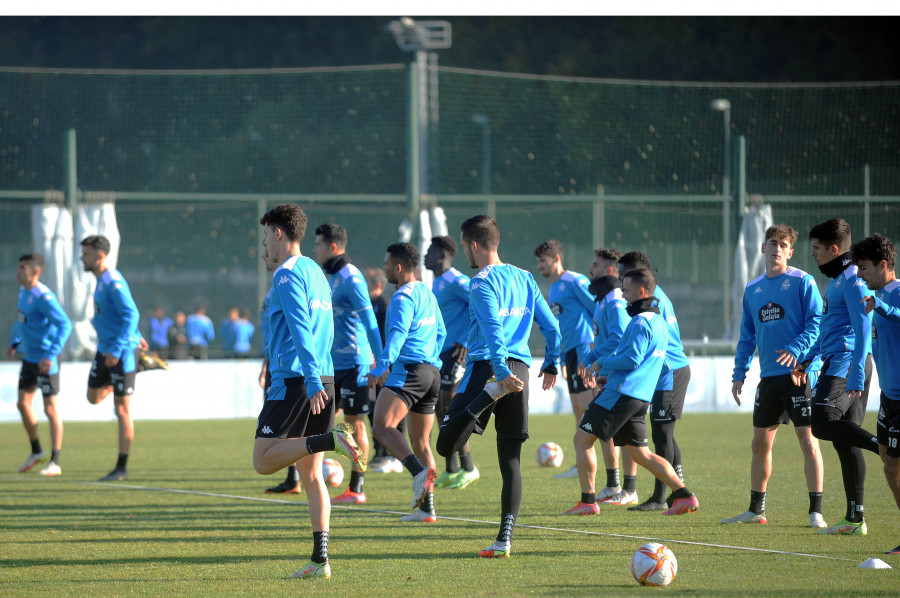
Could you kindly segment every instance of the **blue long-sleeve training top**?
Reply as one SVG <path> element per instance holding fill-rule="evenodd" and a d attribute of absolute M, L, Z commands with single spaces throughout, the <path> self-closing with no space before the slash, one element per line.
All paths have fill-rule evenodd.
<path fill-rule="evenodd" d="M 900 361 L 898 357 L 900 353 L 900 280 L 894 280 L 875 292 L 876 304 L 874 311 L 873 332 L 873 354 L 878 374 L 881 390 L 887 397 L 893 400 L 900 400 Z"/>
<path fill-rule="evenodd" d="M 208 316 L 195 313 L 187 316 L 185 327 L 185 332 L 188 344 L 194 346 L 206 346 L 215 339 L 215 334 L 213 322 Z"/>
<path fill-rule="evenodd" d="M 582 363 L 589 366 L 601 357 L 611 354 L 616 348 L 630 320 L 627 310 L 627 304 L 622 295 L 621 289 L 615 287 L 596 303 L 593 319 L 594 348 L 587 352 Z"/>
<path fill-rule="evenodd" d="M 660 377 L 666 366 L 666 348 L 668 341 L 668 327 L 663 316 L 651 311 L 647 311 L 634 316 L 630 321 L 616 350 L 611 355 L 598 359 L 599 374 L 608 376 L 606 384 L 594 402 L 605 408 L 611 408 L 623 394 L 647 402 L 651 400 Z"/>
<path fill-rule="evenodd" d="M 322 376 L 334 377 L 334 370 L 331 354 L 334 331 L 330 287 L 320 267 L 312 260 L 304 256 L 295 255 L 286 260 L 273 274 L 273 293 L 270 305 L 269 356 L 269 368 L 272 374 L 272 386 L 282 386 L 285 378 L 304 377 L 308 398 L 323 389 Z"/>
<path fill-rule="evenodd" d="M 857 267 L 848 262 L 845 269 L 834 278 L 829 279 L 825 294 L 822 317 L 820 323 L 820 334 L 815 346 L 810 355 L 818 354 L 827 365 L 827 369 L 823 368 L 821 374 L 846 378 L 846 390 L 864 390 L 866 355 L 871 352 L 871 314 L 866 314 L 862 299 L 869 294 L 864 281 L 857 276 Z"/>
<path fill-rule="evenodd" d="M 551 284 L 548 296 L 548 302 L 552 311 L 558 320 L 561 337 L 560 346 L 560 353 L 564 354 L 573 349 L 578 349 L 579 360 L 583 358 L 593 340 L 592 325 L 594 305 L 595 301 L 588 289 L 590 282 L 583 274 L 566 270 L 558 280 Z"/>
<path fill-rule="evenodd" d="M 668 339 L 666 349 L 666 357 L 667 367 L 663 369 L 660 379 L 657 385 L 657 390 L 673 390 L 673 371 L 689 365 L 689 361 L 684 351 L 678 323 L 673 304 L 661 287 L 657 285 L 654 295 L 659 301 L 658 307 L 668 327 Z"/>
<path fill-rule="evenodd" d="M 260 344 L 264 360 L 269 361 L 269 332 L 270 328 L 269 309 L 274 286 L 270 286 L 261 304 L 260 321 L 260 332 L 261 340 Z"/>
<path fill-rule="evenodd" d="M 778 350 L 786 350 L 799 361 L 804 361 L 818 338 L 822 307 L 822 299 L 813 277 L 806 272 L 789 266 L 784 273 L 773 277 L 762 275 L 747 284 L 743 296 L 740 335 L 736 351 L 732 381 L 744 381 L 755 351 L 759 349 L 760 378 L 790 374 L 792 368 L 777 363 Z"/>
<path fill-rule="evenodd" d="M 57 364 L 56 359 L 62 350 L 72 330 L 72 324 L 55 295 L 45 284 L 38 282 L 31 290 L 20 287 L 18 302 L 18 318 L 11 335 L 11 346 L 20 346 L 26 361 L 38 364 L 43 358 L 55 361 L 50 373 L 56 373 Z"/>
<path fill-rule="evenodd" d="M 339 370 L 351 369 L 359 365 L 365 366 L 366 371 L 371 366 L 373 353 L 380 354 L 382 349 L 382 341 L 364 277 L 357 267 L 348 263 L 331 276 L 330 282 L 334 320 L 334 341 L 331 351 L 334 367 Z"/>
<path fill-rule="evenodd" d="M 470 286 L 470 319 L 467 362 L 490 360 L 498 381 L 512 374 L 506 363 L 507 358 L 515 358 L 530 366 L 531 356 L 528 342 L 533 322 L 537 323 L 546 341 L 545 356 L 541 371 L 558 363 L 560 336 L 558 322 L 530 273 L 509 264 L 486 265 L 472 280 Z"/>
<path fill-rule="evenodd" d="M 443 318 L 434 294 L 421 281 L 413 281 L 402 286 L 393 295 L 387 311 L 385 347 L 376 361 L 376 366 L 369 372 L 378 378 L 392 366 L 401 367 L 406 364 L 424 363 L 440 368 L 441 364 L 439 356 L 446 334 Z"/>
<path fill-rule="evenodd" d="M 140 338 L 138 327 L 140 316 L 127 282 L 117 270 L 109 268 L 98 279 L 94 294 L 94 316 L 92 322 L 98 336 L 98 352 L 119 357 L 127 350 L 132 351 L 137 348 Z"/>
<path fill-rule="evenodd" d="M 437 299 L 444 321 L 447 333 L 442 352 L 449 349 L 455 344 L 466 345 L 469 329 L 469 318 L 468 314 L 470 287 L 471 279 L 454 268 L 450 268 L 433 281 L 432 290 Z"/>

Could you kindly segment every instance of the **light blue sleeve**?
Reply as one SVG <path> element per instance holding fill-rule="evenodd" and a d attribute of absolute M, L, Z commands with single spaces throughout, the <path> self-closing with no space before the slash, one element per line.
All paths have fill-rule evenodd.
<path fill-rule="evenodd" d="M 117 355 L 123 352 L 127 346 L 133 342 L 132 336 L 132 330 L 137 330 L 139 319 L 139 313 L 133 298 L 125 285 L 117 283 L 113 287 L 111 297 L 116 309 L 117 313 L 121 319 L 121 324 L 116 335 L 115 341 L 110 350 L 113 355 Z"/>
<path fill-rule="evenodd" d="M 52 359 L 58 356 L 61 352 L 72 330 L 72 325 L 70 320 L 54 295 L 50 293 L 46 293 L 43 297 L 43 300 L 39 307 L 43 315 L 49 319 L 54 325 L 57 331 L 56 336 L 51 339 L 51 345 L 44 357 L 48 359 Z"/>
<path fill-rule="evenodd" d="M 627 328 L 619 346 L 620 350 L 607 357 L 600 358 L 598 362 L 601 372 L 607 372 L 613 370 L 630 372 L 636 369 L 643 361 L 650 343 L 650 332 L 646 322 L 632 319 L 633 324 Z"/>
<path fill-rule="evenodd" d="M 813 348 L 819 335 L 823 304 L 821 296 L 812 276 L 808 275 L 804 278 L 804 287 L 801 299 L 803 303 L 805 318 L 804 330 L 799 336 L 788 344 L 785 349 L 799 361 L 803 361 Z"/>
<path fill-rule="evenodd" d="M 284 268 L 279 271 L 279 277 L 288 277 L 288 283 L 277 284 L 274 289 L 278 297 L 305 380 L 307 394 L 310 398 L 319 391 L 325 390 L 321 380 L 322 372 L 321 368 L 310 348 L 315 346 L 315 340 L 312 333 L 312 323 L 309 310 L 309 299 L 305 282 L 297 273 L 290 269 Z"/>
<path fill-rule="evenodd" d="M 535 281 L 531 279 L 532 292 L 535 297 L 534 319 L 545 339 L 545 358 L 541 368 L 542 371 L 552 366 L 555 367 L 558 365 L 560 349 L 561 334 L 559 328 L 558 320 L 551 310 Z"/>
<path fill-rule="evenodd" d="M 900 308 L 891 306 L 875 296 L 875 306 L 874 311 L 880 315 L 888 319 L 900 322 Z"/>
<path fill-rule="evenodd" d="M 742 314 L 739 339 L 737 345 L 732 380 L 733 382 L 745 380 L 747 372 L 752 361 L 756 348 L 756 340 L 755 321 L 748 304 L 748 293 L 746 288 L 742 300 Z"/>
<path fill-rule="evenodd" d="M 377 377 L 383 375 L 397 359 L 403 346 L 406 341 L 412 321 L 414 310 L 413 302 L 410 297 L 401 292 L 396 292 L 392 299 L 387 311 L 386 338 L 384 348 L 373 369 L 370 373 Z"/>
<path fill-rule="evenodd" d="M 350 280 L 348 296 L 351 304 L 358 315 L 364 327 L 369 344 L 373 354 L 378 355 L 382 354 L 383 346 L 380 332 L 368 292 L 368 288 L 364 279 L 360 276 L 352 275 Z"/>
<path fill-rule="evenodd" d="M 865 365 L 868 354 L 872 352 L 872 324 L 871 315 L 865 313 L 865 305 L 862 301 L 867 294 L 866 288 L 862 280 L 857 278 L 855 283 L 851 285 L 845 285 L 844 295 L 855 336 L 854 347 L 849 371 L 847 377 L 847 390 L 863 390 L 865 381 Z"/>

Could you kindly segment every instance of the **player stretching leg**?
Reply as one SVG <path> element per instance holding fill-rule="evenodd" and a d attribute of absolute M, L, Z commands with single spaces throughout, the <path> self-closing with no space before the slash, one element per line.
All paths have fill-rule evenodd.
<path fill-rule="evenodd" d="M 303 485 L 307 492 L 313 539 L 313 551 L 308 563 L 292 575 L 303 578 L 332 576 L 328 556 L 330 517 L 329 497 L 321 474 L 322 452 L 332 450 L 350 459 L 364 471 L 366 463 L 346 424 L 334 428 L 333 365 L 330 352 L 334 334 L 334 326 L 331 310 L 331 291 L 321 269 L 315 262 L 300 253 L 300 244 L 308 224 L 306 215 L 297 205 L 283 204 L 268 211 L 260 221 L 265 231 L 263 243 L 269 258 L 279 265 L 273 276 L 274 290 L 270 306 L 269 348 L 272 383 L 258 420 L 253 457 L 254 468 L 261 474 L 269 475 L 293 463 L 297 464 Z"/>
<path fill-rule="evenodd" d="M 513 527 L 518 514 L 522 495 L 520 460 L 522 443 L 528 438 L 528 370 L 531 360 L 528 341 L 533 322 L 536 321 L 546 341 L 545 358 L 541 368 L 542 386 L 545 391 L 556 383 L 559 336 L 558 324 L 530 273 L 501 262 L 498 253 L 500 234 L 496 222 L 488 216 L 480 215 L 466 220 L 461 227 L 461 244 L 471 267 L 480 270 L 470 284 L 470 323 L 467 344 L 468 350 L 465 374 L 442 422 L 436 445 L 439 454 L 446 457 L 463 447 L 473 432 L 482 434 L 492 413 L 496 416 L 497 450 L 502 481 L 500 530 L 493 544 L 479 553 L 483 558 L 509 557 Z"/>
<path fill-rule="evenodd" d="M 388 247 L 384 267 L 388 282 L 398 286 L 388 307 L 385 347 L 368 376 L 369 387 L 374 389 L 377 383 L 384 385 L 376 402 L 373 432 L 395 457 L 400 460 L 413 477 L 413 513 L 402 517 L 401 521 L 435 522 L 433 496 L 435 465 L 430 446 L 430 435 L 434 420 L 434 409 L 440 390 L 439 351 L 447 334 L 435 295 L 416 279 L 420 258 L 418 249 L 410 243 L 397 243 Z M 407 417 L 412 450 L 396 426 Z"/>

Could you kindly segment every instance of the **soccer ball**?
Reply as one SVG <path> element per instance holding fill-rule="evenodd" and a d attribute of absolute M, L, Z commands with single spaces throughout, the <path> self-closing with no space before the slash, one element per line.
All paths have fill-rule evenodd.
<path fill-rule="evenodd" d="M 543 467 L 559 468 L 562 463 L 563 459 L 563 452 L 560 446 L 553 442 L 546 442 L 539 447 L 536 454 L 536 458 L 539 465 Z"/>
<path fill-rule="evenodd" d="M 648 543 L 641 546 L 634 555 L 631 562 L 631 571 L 635 580 L 642 585 L 661 587 L 667 586 L 676 576 L 678 567 L 676 558 L 671 550 L 663 544 L 655 543 Z"/>
<path fill-rule="evenodd" d="M 344 478 L 344 471 L 341 465 L 334 459 L 330 458 L 323 459 L 322 470 L 322 477 L 326 484 L 333 487 L 338 487 L 342 482 Z"/>

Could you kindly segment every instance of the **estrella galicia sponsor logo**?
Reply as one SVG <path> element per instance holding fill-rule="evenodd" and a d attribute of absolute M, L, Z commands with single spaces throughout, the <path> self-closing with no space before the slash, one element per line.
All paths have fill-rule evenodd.
<path fill-rule="evenodd" d="M 759 310 L 759 321 L 762 323 L 766 323 L 779 320 L 784 319 L 785 315 L 785 309 L 780 305 L 770 301 Z"/>

